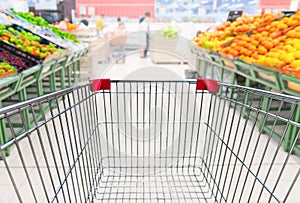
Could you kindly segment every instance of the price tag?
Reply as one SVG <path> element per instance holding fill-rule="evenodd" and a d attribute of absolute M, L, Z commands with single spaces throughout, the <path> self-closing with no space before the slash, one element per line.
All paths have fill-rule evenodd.
<path fill-rule="evenodd" d="M 297 12 L 295 11 L 283 11 L 281 12 L 285 15 L 284 16 L 288 17 L 293 15 Z"/>
<path fill-rule="evenodd" d="M 227 21 L 231 21 L 232 22 L 236 20 L 237 18 L 242 16 L 243 12 L 242 10 L 237 10 L 235 11 L 230 11 L 228 15 Z"/>

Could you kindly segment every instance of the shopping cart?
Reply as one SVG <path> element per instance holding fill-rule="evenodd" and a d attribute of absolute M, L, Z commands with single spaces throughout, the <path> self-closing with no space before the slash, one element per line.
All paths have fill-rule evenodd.
<path fill-rule="evenodd" d="M 291 116 L 300 102 L 299 98 L 233 85 L 229 85 L 210 80 L 164 81 L 112 81 L 105 79 L 59 91 L 54 93 L 0 109 L 0 116 L 12 138 L 0 147 L 0 154 L 3 159 L 0 163 L 1 168 L 0 202 L 182 202 L 280 202 L 299 201 L 299 164 L 293 150 L 300 133 L 297 132 L 290 151 L 284 152 L 281 146 L 289 127 L 299 129 L 300 124 L 291 120 Z M 275 143 L 271 133 L 265 133 L 257 127 L 256 123 L 260 120 L 266 122 L 267 118 L 279 123 L 282 130 L 282 139 Z M 266 98 L 280 106 L 275 113 L 264 109 L 262 101 Z M 23 121 L 24 129 L 17 137 L 12 122 L 16 119 Z M 23 114 L 27 110 L 35 122 L 33 126 L 28 126 Z M 35 109 L 41 109 L 43 119 L 37 120 Z M 284 115 L 282 109 L 290 105 L 291 111 L 288 115 Z M 50 112 L 43 112 L 43 105 L 50 106 Z M 5 157 L 5 151 L 9 149 L 12 155 Z M 249 120 L 250 115 L 256 117 L 256 121 Z M 274 124 L 273 130 L 279 127 Z"/>
<path fill-rule="evenodd" d="M 117 62 L 122 61 L 124 64 L 125 62 L 125 51 L 127 38 L 127 34 L 126 30 L 122 29 L 117 29 L 116 31 L 107 33 L 107 35 L 106 37 L 108 41 L 109 47 L 110 45 L 111 58 L 117 61 Z"/>

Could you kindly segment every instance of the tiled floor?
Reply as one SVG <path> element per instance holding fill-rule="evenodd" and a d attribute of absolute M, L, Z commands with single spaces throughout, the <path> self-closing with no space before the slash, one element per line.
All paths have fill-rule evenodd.
<path fill-rule="evenodd" d="M 100 50 L 96 50 L 83 66 L 81 73 L 82 83 L 88 79 L 101 78 L 105 78 L 129 80 L 139 79 L 154 80 L 181 80 L 185 79 L 184 71 L 190 67 L 185 64 L 153 64 L 150 57 L 144 58 L 140 58 L 138 52 L 133 52 L 126 58 L 125 63 L 116 63 L 108 67 L 108 63 L 104 63 L 98 56 Z M 11 172 L 14 176 L 18 190 L 24 195 L 25 194 L 24 202 L 33 202 L 30 188 L 27 182 L 24 170 L 20 167 L 21 161 L 17 155 L 17 151 L 15 147 L 11 151 L 11 155 L 7 160 L 11 167 Z M 12 202 L 10 203 L 18 202 L 17 197 L 11 183 L 3 161 L 0 161 L 0 203 Z M 299 156 L 292 155 L 289 161 L 281 181 L 280 187 L 287 185 L 286 189 L 291 183 L 291 179 L 299 170 L 300 164 L 300 160 Z M 280 149 L 272 171 L 270 175 L 270 180 L 266 183 L 271 186 L 274 181 L 279 172 L 275 167 L 282 165 L 287 153 Z M 125 191 L 127 186 L 134 184 L 141 193 L 140 188 L 144 186 L 143 182 L 131 178 L 130 181 L 119 184 L 121 179 L 127 176 L 117 176 L 111 184 L 116 184 Z M 169 177 L 163 174 L 148 176 L 156 183 L 157 179 L 160 185 L 164 185 L 166 181 L 172 178 L 179 178 L 178 181 L 171 180 L 170 184 L 180 184 L 180 174 Z M 20 145 L 23 154 L 25 158 L 26 165 L 34 165 L 34 158 L 28 146 L 28 141 L 24 144 Z M 188 181 L 184 183 L 187 185 L 175 186 L 169 188 L 172 192 L 166 192 L 170 197 L 166 202 L 174 202 L 171 197 L 173 194 L 176 198 L 176 191 L 172 189 L 180 189 L 184 191 L 178 195 L 186 195 L 191 193 L 183 190 L 189 189 Z M 299 194 L 300 188 L 300 177 L 299 177 L 287 202 L 300 202 L 300 198 Z M 257 155 L 254 160 L 253 166 L 259 166 L 259 152 L 263 152 L 264 143 L 267 143 L 267 136 L 262 138 L 261 142 L 256 150 Z M 39 177 L 39 172 L 34 168 L 29 167 L 28 174 L 32 180 L 32 184 L 38 184 Z M 266 156 L 266 160 L 272 160 L 274 151 L 276 150 L 277 145 L 276 141 L 271 140 Z M 154 183 L 145 183 L 145 186 L 156 189 L 154 196 L 157 200 L 154 202 L 164 202 L 159 196 L 160 191 L 156 188 Z M 37 147 L 37 160 L 43 159 L 41 148 Z M 40 146 L 37 136 L 33 136 L 32 145 Z M 99 198 L 104 198 L 106 189 L 99 189 Z M 35 187 L 37 193 L 43 193 L 42 185 Z M 255 141 L 247 153 L 254 153 Z M 103 178 L 102 182 L 106 185 L 109 181 L 109 176 Z M 192 183 L 201 184 L 195 177 L 191 177 Z M 43 164 L 40 174 L 46 174 L 46 168 Z M 37 197 L 36 202 L 42 202 L 47 201 L 45 197 L 40 199 Z M 260 174 L 261 175 L 267 172 L 266 168 L 263 165 Z M 46 182 L 45 187 L 51 190 L 51 183 Z M 260 188 L 253 188 L 256 195 L 260 192 Z M 197 196 L 191 196 L 191 202 L 196 202 L 193 198 L 198 199 Z M 247 129 L 251 135 L 251 125 L 248 124 Z M 53 125 L 49 124 L 50 132 L 53 132 Z M 183 176 L 185 182 L 189 176 Z M 241 150 L 241 154 L 245 149 L 245 145 Z M 238 177 L 232 176 L 234 181 Z M 254 133 L 258 134 L 256 127 Z M 243 120 L 239 126 L 243 126 Z M 41 134 L 47 134 L 41 130 Z M 233 170 L 229 166 L 228 171 Z M 149 191 L 145 195 L 151 195 Z M 48 170 L 55 170 L 53 167 Z M 144 202 L 150 202 L 148 199 Z M 237 122 L 235 119 L 234 126 Z M 207 189 L 207 185 L 203 188 Z M 122 192 L 118 195 L 122 196 Z M 62 125 L 65 125 L 64 120 Z M 81 181 L 74 178 L 77 181 Z M 241 201 L 246 202 L 247 200 Z"/>

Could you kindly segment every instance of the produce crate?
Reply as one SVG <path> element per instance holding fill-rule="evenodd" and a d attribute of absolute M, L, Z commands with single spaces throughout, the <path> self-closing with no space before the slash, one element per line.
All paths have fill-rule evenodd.
<path fill-rule="evenodd" d="M 237 73 L 245 77 L 255 77 L 254 72 L 253 74 L 253 70 L 252 68 L 253 64 L 249 64 L 243 61 L 243 60 L 238 59 L 234 61 L 235 66 L 236 64 Z"/>
<path fill-rule="evenodd" d="M 255 79 L 255 81 L 265 85 L 268 91 L 269 90 L 273 89 L 280 90 L 282 89 L 280 79 L 279 73 L 278 71 L 262 65 L 255 64 L 254 63 L 253 68 Z"/>
<path fill-rule="evenodd" d="M 25 64 L 24 66 L 20 67 L 19 68 L 17 64 L 10 64 L 16 67 L 20 71 L 21 71 L 34 66 L 41 63 L 42 61 L 43 60 L 39 58 L 23 51 L 13 46 L 2 41 L 0 41 L 0 53 L 2 53 L 2 54 L 7 52 L 9 55 L 14 57 L 16 58 L 11 61 L 4 61 L 7 59 L 2 58 L 1 60 L 6 62 L 11 63 L 17 60 L 21 60 L 21 62 Z"/>
<path fill-rule="evenodd" d="M 59 52 L 55 52 L 57 53 L 54 53 L 44 59 L 43 64 L 44 64 L 50 61 L 59 59 L 60 57 L 61 59 L 61 53 Z"/>
<path fill-rule="evenodd" d="M 72 55 L 72 51 L 68 50 L 65 50 L 61 52 L 56 52 L 45 58 L 43 62 L 44 64 L 48 62 L 53 60 L 57 60 L 66 57 L 64 56 L 68 56 Z"/>
<path fill-rule="evenodd" d="M 282 74 L 280 78 L 281 82 L 281 84 L 283 92 L 291 95 L 298 96 L 299 98 L 300 94 L 300 79 L 295 77 L 291 75 L 288 75 Z"/>
<path fill-rule="evenodd" d="M 165 38 L 151 38 L 150 41 L 150 49 L 153 50 L 150 54 L 152 62 L 155 63 L 181 63 L 181 61 L 177 56 L 176 58 L 177 54 L 176 52 L 178 39 L 177 38 L 173 39 Z"/>
<path fill-rule="evenodd" d="M 287 81 L 287 85 L 289 89 L 294 90 L 292 91 L 300 92 L 300 84 L 290 81 Z"/>
<path fill-rule="evenodd" d="M 224 60 L 223 61 L 224 65 L 230 68 L 234 69 L 235 67 L 234 62 L 233 64 L 233 60 L 237 59 L 236 58 L 228 54 L 222 53 L 224 52 L 219 52 L 221 57 L 223 57 Z"/>
<path fill-rule="evenodd" d="M 18 72 L 17 70 L 13 71 L 7 72 L 0 74 L 0 79 L 6 78 L 12 76 L 16 75 Z"/>

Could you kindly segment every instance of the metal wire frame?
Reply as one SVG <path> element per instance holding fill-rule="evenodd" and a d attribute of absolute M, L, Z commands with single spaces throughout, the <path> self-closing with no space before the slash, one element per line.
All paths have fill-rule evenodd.
<path fill-rule="evenodd" d="M 0 118 L 5 120 L 13 137 L 10 141 L 0 147 L 0 152 L 3 160 L 0 166 L 13 185 L 16 195 L 13 200 L 24 202 L 111 202 L 129 202 L 133 201 L 154 202 L 273 202 L 284 202 L 288 200 L 290 192 L 297 195 L 296 191 L 299 186 L 299 162 L 294 161 L 293 148 L 299 138 L 299 129 L 289 152 L 283 152 L 281 145 L 285 138 L 289 127 L 299 128 L 300 124 L 292 120 L 295 110 L 299 105 L 299 98 L 282 95 L 235 85 L 220 84 L 220 90 L 217 94 L 196 90 L 195 79 L 186 81 L 111 81 L 111 89 L 94 93 L 90 92 L 90 84 L 74 87 L 12 106 L 0 109 Z M 17 137 L 11 123 L 11 118 L 17 116 L 23 121 L 26 131 Z M 29 109 L 35 123 L 32 128 L 28 129 L 22 112 Z M 256 125 L 258 121 L 264 125 L 272 118 L 273 126 L 271 132 L 266 133 Z M 41 121 L 35 121 L 34 107 L 40 107 L 43 117 Z M 281 138 L 277 143 L 271 138 L 274 130 L 282 132 Z M 42 104 L 51 106 L 55 101 L 57 108 L 52 107 L 49 113 L 43 112 Z M 12 147 L 12 155 L 6 158 L 3 151 Z M 271 100 L 267 107 L 263 107 L 265 97 Z M 287 106 L 291 107 L 288 113 L 282 110 Z M 286 176 L 292 181 L 287 183 Z M 277 109 L 271 110 L 274 105 Z"/>

